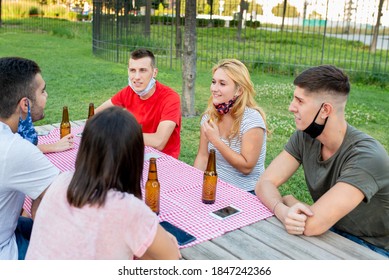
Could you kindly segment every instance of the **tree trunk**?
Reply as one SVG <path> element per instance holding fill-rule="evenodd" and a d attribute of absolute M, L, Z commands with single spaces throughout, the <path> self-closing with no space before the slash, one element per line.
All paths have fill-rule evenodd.
<path fill-rule="evenodd" d="M 243 15 L 245 7 L 245 3 L 246 4 L 244 0 L 241 0 L 240 3 L 240 10 L 238 16 L 237 34 L 237 40 L 240 41 L 241 41 L 242 37 L 241 37 L 243 22 Z"/>
<path fill-rule="evenodd" d="M 195 91 L 196 69 L 196 5 L 196 1 L 190 0 L 186 0 L 185 15 L 185 24 L 184 43 L 182 64 L 183 72 L 183 83 L 181 103 L 182 103 L 182 112 L 183 116 L 195 116 L 194 101 Z"/>
<path fill-rule="evenodd" d="M 131 2 L 128 1 L 130 0 L 124 0 L 124 13 L 123 18 L 124 16 L 124 21 L 123 26 L 126 38 L 130 33 L 129 30 L 129 12 L 131 9 Z"/>
<path fill-rule="evenodd" d="M 374 30 L 372 41 L 370 47 L 370 52 L 375 53 L 377 45 L 378 34 L 379 34 L 380 21 L 382 14 L 382 9 L 384 1 L 385 0 L 380 0 L 379 3 L 378 9 L 377 20 Z"/>
<path fill-rule="evenodd" d="M 95 45 L 99 45 L 101 40 L 101 20 L 102 2 L 100 1 L 95 1 L 93 4 L 93 13 L 94 17 L 92 23 L 92 31 L 93 41 L 96 42 L 92 44 L 93 46 L 93 53 L 96 54 L 97 50 L 100 47 Z"/>
<path fill-rule="evenodd" d="M 212 28 L 213 26 L 213 22 L 212 18 L 213 14 L 213 0 L 210 0 L 210 14 L 209 12 L 210 16 L 210 20 L 208 24 L 208 27 Z M 208 1 L 205 2 L 208 3 Z"/>
<path fill-rule="evenodd" d="M 307 0 L 305 0 L 304 3 L 303 18 L 303 19 L 302 33 L 304 33 L 305 21 L 307 17 L 307 8 L 308 4 Z"/>
<path fill-rule="evenodd" d="M 0 0 L 0 29 L 2 26 L 2 20 L 1 16 L 2 12 L 2 0 Z"/>
<path fill-rule="evenodd" d="M 151 33 L 151 0 L 146 0 L 145 18 L 144 35 L 145 37 L 149 38 Z"/>
<path fill-rule="evenodd" d="M 181 56 L 182 44 L 182 40 L 181 23 L 181 18 L 180 14 L 181 6 L 181 0 L 176 0 L 176 58 L 180 58 Z"/>
<path fill-rule="evenodd" d="M 286 14 L 287 2 L 287 0 L 284 0 L 283 7 L 282 22 L 281 27 L 281 31 L 283 31 L 284 27 L 284 22 Z"/>

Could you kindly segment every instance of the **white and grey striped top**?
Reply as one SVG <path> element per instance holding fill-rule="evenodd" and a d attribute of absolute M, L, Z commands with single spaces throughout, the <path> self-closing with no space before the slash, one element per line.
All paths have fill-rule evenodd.
<path fill-rule="evenodd" d="M 208 146 L 208 150 L 215 149 L 216 155 L 216 159 L 217 171 L 219 178 L 242 189 L 249 191 L 253 190 L 258 179 L 265 169 L 266 145 L 266 127 L 263 118 L 257 110 L 246 107 L 242 120 L 240 128 L 240 135 L 230 140 L 222 138 L 220 139 L 233 150 L 238 153 L 240 153 L 242 144 L 241 140 L 244 133 L 253 128 L 261 128 L 265 130 L 264 140 L 259 158 L 256 165 L 250 174 L 246 175 L 242 173 L 230 165 L 213 145 L 209 141 Z M 202 117 L 201 124 L 202 124 L 210 118 L 207 114 Z"/>

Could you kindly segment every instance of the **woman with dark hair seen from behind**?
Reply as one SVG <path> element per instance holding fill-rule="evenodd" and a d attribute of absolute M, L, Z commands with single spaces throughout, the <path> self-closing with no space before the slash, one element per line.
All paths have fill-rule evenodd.
<path fill-rule="evenodd" d="M 37 213 L 26 259 L 132 259 L 136 257 L 143 259 L 176 259 L 180 258 L 177 241 L 159 225 L 157 216 L 142 202 L 141 184 L 144 156 L 144 144 L 141 128 L 131 113 L 118 107 L 111 107 L 97 114 L 88 121 L 84 129 L 76 161 L 75 171 L 62 173 L 48 190 Z"/>

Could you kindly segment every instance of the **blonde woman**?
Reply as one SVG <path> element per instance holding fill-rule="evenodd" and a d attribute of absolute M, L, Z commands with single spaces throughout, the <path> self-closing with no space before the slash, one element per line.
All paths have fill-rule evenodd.
<path fill-rule="evenodd" d="M 266 130 L 265 115 L 254 99 L 255 93 L 254 87 L 248 70 L 244 64 L 238 60 L 234 59 L 223 59 L 212 70 L 213 76 L 210 88 L 211 94 L 206 111 L 204 113 L 201 120 L 201 129 L 199 149 L 194 164 L 195 167 L 201 170 L 205 170 L 207 162 L 209 151 L 212 148 L 216 150 L 216 154 L 217 170 L 219 178 L 242 189 L 252 192 L 258 179 L 265 169 L 266 143 Z"/>

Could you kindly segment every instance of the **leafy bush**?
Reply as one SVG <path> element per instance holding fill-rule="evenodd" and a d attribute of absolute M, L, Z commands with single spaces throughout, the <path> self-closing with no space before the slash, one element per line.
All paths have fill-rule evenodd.
<path fill-rule="evenodd" d="M 80 14 L 76 14 L 76 19 L 79 21 L 90 21 L 91 19 L 91 14 L 89 13 L 88 15 Z"/>
<path fill-rule="evenodd" d="M 73 21 L 77 20 L 77 17 L 78 13 L 74 12 L 69 12 L 68 15 L 69 20 Z"/>
<path fill-rule="evenodd" d="M 7 5 L 4 5 L 3 3 L 2 9 L 2 13 L 3 13 L 2 17 L 3 21 L 4 19 L 15 18 L 24 18 L 28 16 L 28 9 L 22 3 L 18 2 L 19 3 L 11 3 Z"/>
<path fill-rule="evenodd" d="M 372 85 L 376 85 L 382 88 L 386 88 L 389 87 L 389 75 L 387 74 L 380 74 L 374 71 L 366 73 L 367 72 L 352 72 L 349 74 L 351 79 L 353 83 L 367 84 Z"/>
<path fill-rule="evenodd" d="M 33 6 L 34 7 L 30 7 L 29 11 L 29 15 L 32 16 L 40 15 L 39 14 L 39 10 L 38 8 Z"/>
<path fill-rule="evenodd" d="M 260 22 L 258 21 L 246 21 L 246 23 L 245 23 L 247 27 L 255 28 L 259 28 L 260 26 Z"/>

